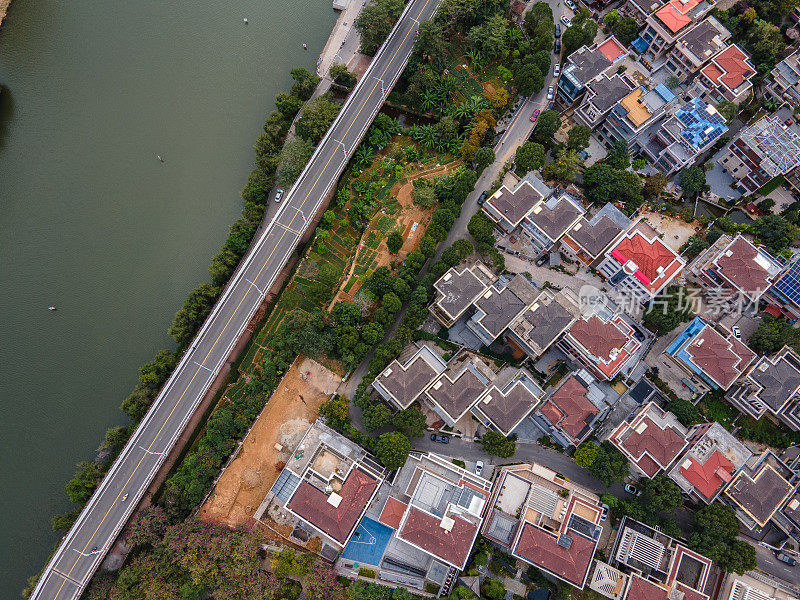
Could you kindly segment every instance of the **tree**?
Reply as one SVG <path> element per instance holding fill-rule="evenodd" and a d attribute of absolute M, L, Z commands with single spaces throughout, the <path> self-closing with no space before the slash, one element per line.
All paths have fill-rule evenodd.
<path fill-rule="evenodd" d="M 708 188 L 704 170 L 698 166 L 692 166 L 681 171 L 680 184 L 687 197 L 693 197 L 704 191 Z"/>
<path fill-rule="evenodd" d="M 567 144 L 568 148 L 573 149 L 582 150 L 588 147 L 592 131 L 590 127 L 583 125 L 576 125 L 569 130 L 568 135 L 568 142 Z"/>
<path fill-rule="evenodd" d="M 349 413 L 349 401 L 346 396 L 337 394 L 332 398 L 321 405 L 318 411 L 320 416 L 324 418 L 329 426 L 338 431 L 341 431 L 349 427 L 350 422 Z"/>
<path fill-rule="evenodd" d="M 582 468 L 589 468 L 594 463 L 599 451 L 597 445 L 591 442 L 586 442 L 577 448 L 574 457 L 577 465 Z"/>
<path fill-rule="evenodd" d="M 494 244 L 495 240 L 492 220 L 491 221 L 481 210 L 471 217 L 467 227 L 469 233 L 474 238 L 476 242 L 481 243 Z"/>
<path fill-rule="evenodd" d="M 667 403 L 666 410 L 674 414 L 681 424 L 687 428 L 705 421 L 703 416 L 694 404 L 687 400 L 677 398 Z"/>
<path fill-rule="evenodd" d="M 739 110 L 739 106 L 732 102 L 726 100 L 722 100 L 717 106 L 717 110 L 725 117 L 727 123 L 729 124 L 738 116 Z"/>
<path fill-rule="evenodd" d="M 340 105 L 334 101 L 331 95 L 327 93 L 310 102 L 303 110 L 302 114 L 296 125 L 296 134 L 317 145 L 335 119 L 340 109 Z"/>
<path fill-rule="evenodd" d="M 276 96 L 275 104 L 280 113 L 287 119 L 293 119 L 294 117 L 301 108 L 303 104 L 303 100 L 294 94 L 282 93 Z"/>
<path fill-rule="evenodd" d="M 660 336 L 665 335 L 683 323 L 688 322 L 693 316 L 690 304 L 687 300 L 688 294 L 685 289 L 678 286 L 671 286 L 659 294 L 649 305 L 644 315 L 644 322 Z"/>
<path fill-rule="evenodd" d="M 361 11 L 355 22 L 355 27 L 361 37 L 361 52 L 372 57 L 389 34 L 404 8 L 403 0 L 378 0 L 367 4 Z"/>
<path fill-rule="evenodd" d="M 604 16 L 602 20 L 603 24 L 609 27 L 613 27 L 613 26 L 621 17 L 618 10 L 613 9 Z"/>
<path fill-rule="evenodd" d="M 755 351 L 761 354 L 771 354 L 781 349 L 784 344 L 795 345 L 798 337 L 797 330 L 783 318 L 773 316 L 767 313 L 763 317 L 761 322 L 756 330 L 752 335 L 749 341 L 749 346 Z"/>
<path fill-rule="evenodd" d="M 798 227 L 790 223 L 782 215 L 768 214 L 758 219 L 752 226 L 753 232 L 758 240 L 769 250 L 775 254 L 779 254 L 783 250 L 789 246 L 798 236 Z"/>
<path fill-rule="evenodd" d="M 586 198 L 595 204 L 603 205 L 609 202 L 625 202 L 627 212 L 632 213 L 643 201 L 641 178 L 635 173 L 614 167 L 601 160 L 585 170 L 583 180 Z"/>
<path fill-rule="evenodd" d="M 533 170 L 539 169 L 544 165 L 545 157 L 545 150 L 543 146 L 537 143 L 528 141 L 517 148 L 514 160 L 516 167 L 516 173 L 521 176 Z"/>
<path fill-rule="evenodd" d="M 691 259 L 696 257 L 711 245 L 706 240 L 696 235 L 691 235 L 689 239 L 680 247 L 680 253 Z"/>
<path fill-rule="evenodd" d="M 142 509 L 136 516 L 135 520 L 131 523 L 126 541 L 133 547 L 141 545 L 157 546 L 162 540 L 169 524 L 169 518 L 163 507 L 156 505 L 151 505 Z"/>
<path fill-rule="evenodd" d="M 314 145 L 307 140 L 301 137 L 288 142 L 283 147 L 276 177 L 276 181 L 279 186 L 283 188 L 289 188 L 297 179 L 310 158 L 314 151 Z"/>
<path fill-rule="evenodd" d="M 543 178 L 548 179 L 554 179 L 563 182 L 571 182 L 575 180 L 580 169 L 583 164 L 583 160 L 577 151 L 568 149 L 560 146 L 556 152 L 555 159 L 541 170 Z"/>
<path fill-rule="evenodd" d="M 532 55 L 532 59 L 534 63 L 538 68 L 541 73 L 549 73 L 550 68 L 551 64 L 551 53 L 547 50 L 539 50 Z"/>
<path fill-rule="evenodd" d="M 505 597 L 506 591 L 504 584 L 499 580 L 492 578 L 486 578 L 481 586 L 481 598 L 486 598 L 489 600 L 501 600 Z"/>
<path fill-rule="evenodd" d="M 317 559 L 309 568 L 305 578 L 305 584 L 303 588 L 304 595 L 311 600 L 343 600 L 345 595 L 343 585 L 338 579 L 332 565 L 321 559 Z"/>
<path fill-rule="evenodd" d="M 409 438 L 416 438 L 423 437 L 427 428 L 425 415 L 416 407 L 410 407 L 395 414 L 392 419 L 392 425 Z"/>
<path fill-rule="evenodd" d="M 548 144 L 552 141 L 553 135 L 557 132 L 561 125 L 561 121 L 560 114 L 554 110 L 546 110 L 539 115 L 534 133 L 534 137 L 542 144 Z"/>
<path fill-rule="evenodd" d="M 393 470 L 398 469 L 404 465 L 411 449 L 411 444 L 408 438 L 400 432 L 390 432 L 383 434 L 379 437 L 375 447 L 375 457 L 388 469 Z"/>
<path fill-rule="evenodd" d="M 415 180 L 413 186 L 413 203 L 423 208 L 428 208 L 436 202 L 436 198 L 434 193 L 434 189 L 430 184 L 430 183 L 424 180 Z"/>
<path fill-rule="evenodd" d="M 639 25 L 634 18 L 626 16 L 619 19 L 612 27 L 613 33 L 624 46 L 628 46 L 638 35 Z"/>
<path fill-rule="evenodd" d="M 362 412 L 364 426 L 371 431 L 382 428 L 391 422 L 392 416 L 390 409 L 384 403 L 380 403 L 370 406 Z"/>
<path fill-rule="evenodd" d="M 563 51 L 564 55 L 568 56 L 581 47 L 592 43 L 598 32 L 598 24 L 592 19 L 591 14 L 588 10 L 582 9 L 571 21 L 571 26 L 566 29 L 562 35 Z"/>
<path fill-rule="evenodd" d="M 643 191 L 646 197 L 652 199 L 658 199 L 666 187 L 668 180 L 665 174 L 660 172 L 658 172 L 648 176 L 645 180 Z"/>
<path fill-rule="evenodd" d="M 746 44 L 751 53 L 754 64 L 769 63 L 774 63 L 786 45 L 779 29 L 767 21 L 756 19 L 745 35 Z"/>
<path fill-rule="evenodd" d="M 554 32 L 554 19 L 552 10 L 548 3 L 544 2 L 537 2 L 525 13 L 524 20 L 524 26 L 530 37 L 535 38 L 543 37 L 550 38 L 547 46 L 551 45 Z"/>
<path fill-rule="evenodd" d="M 469 40 L 472 46 L 484 56 L 494 59 L 504 55 L 507 48 L 508 38 L 508 31 L 506 19 L 501 13 L 495 13 L 480 24 L 471 28 L 468 35 Z"/>
<path fill-rule="evenodd" d="M 514 75 L 514 82 L 520 94 L 524 96 L 529 96 L 541 90 L 544 85 L 544 76 L 539 68 L 534 63 L 530 62 L 521 65 L 516 71 Z"/>
<path fill-rule="evenodd" d="M 615 482 L 622 482 L 630 473 L 629 465 L 626 457 L 619 450 L 606 440 L 600 446 L 596 458 L 589 468 L 592 474 L 605 485 L 608 486 Z"/>
<path fill-rule="evenodd" d="M 459 261 L 462 260 L 474 252 L 474 247 L 470 241 L 466 239 L 459 239 L 454 242 L 452 247 L 455 249 L 459 257 Z"/>
<path fill-rule="evenodd" d="M 735 572 L 739 574 L 743 574 L 756 568 L 757 564 L 757 556 L 755 548 L 744 540 L 734 539 L 729 544 L 723 560 L 719 562 L 727 572 Z"/>
<path fill-rule="evenodd" d="M 630 155 L 627 144 L 622 140 L 618 140 L 613 143 L 606 156 L 602 160 L 601 162 L 614 168 L 621 169 L 627 169 L 630 165 Z"/>
<path fill-rule="evenodd" d="M 396 254 L 402 248 L 404 241 L 403 235 L 399 231 L 395 230 L 388 235 L 387 241 L 387 248 L 391 254 Z"/>
<path fill-rule="evenodd" d="M 393 292 L 389 292 L 384 294 L 382 298 L 382 306 L 391 313 L 395 313 L 401 309 L 402 303 L 399 297 Z"/>
<path fill-rule="evenodd" d="M 341 63 L 334 63 L 329 70 L 329 74 L 335 83 L 351 90 L 357 84 L 357 79 L 355 75 L 349 71 L 346 65 Z"/>
<path fill-rule="evenodd" d="M 180 346 L 188 345 L 210 312 L 220 293 L 220 289 L 208 283 L 203 283 L 192 291 L 182 307 L 176 314 L 168 333 Z"/>
<path fill-rule="evenodd" d="M 482 172 L 484 169 L 495 161 L 495 154 L 493 150 L 490 146 L 484 146 L 478 149 L 474 157 L 474 161 L 479 172 Z"/>
<path fill-rule="evenodd" d="M 310 99 L 313 94 L 316 87 L 320 80 L 317 76 L 313 74 L 304 68 L 296 68 L 289 71 L 294 82 L 291 89 L 291 93 L 304 101 Z M 265 131 L 268 129 L 265 124 Z"/>
<path fill-rule="evenodd" d="M 663 475 L 658 475 L 650 479 L 643 479 L 639 484 L 639 490 L 642 494 L 638 499 L 640 503 L 653 513 L 671 513 L 680 506 L 682 505 L 683 501 L 680 488 L 669 478 Z"/>
<path fill-rule="evenodd" d="M 723 570 L 736 572 L 741 574 L 748 570 L 754 569 L 756 565 L 756 556 L 754 548 L 745 542 L 737 540 L 738 530 L 738 520 L 734 511 L 730 506 L 724 505 L 719 502 L 714 503 L 703 507 L 694 514 L 693 523 L 693 530 L 688 539 L 688 544 L 690 548 L 718 563 Z"/>
<path fill-rule="evenodd" d="M 484 451 L 491 455 L 503 458 L 509 458 L 515 455 L 517 435 L 512 433 L 510 436 L 505 436 L 492 430 L 487 430 L 483 435 L 481 442 Z"/>
<path fill-rule="evenodd" d="M 424 59 L 435 63 L 439 66 L 444 58 L 446 47 L 442 27 L 434 20 L 429 20 L 420 24 L 414 46 L 414 52 Z"/>

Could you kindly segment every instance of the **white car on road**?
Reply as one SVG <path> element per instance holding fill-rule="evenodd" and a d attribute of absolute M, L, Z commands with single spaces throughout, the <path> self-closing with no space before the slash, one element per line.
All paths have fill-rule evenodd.
<path fill-rule="evenodd" d="M 574 1 L 572 0 L 564 0 L 565 5 L 569 8 L 574 12 L 578 12 L 578 8 Z"/>
<path fill-rule="evenodd" d="M 566 27 L 570 27 L 571 25 L 571 21 L 567 16 L 563 15 L 562 15 L 560 19 L 560 20 Z"/>
<path fill-rule="evenodd" d="M 553 69 L 553 73 L 554 77 L 558 77 L 560 74 L 560 63 L 556 62 Z"/>
<path fill-rule="evenodd" d="M 278 203 L 280 202 L 284 194 L 284 190 L 280 188 L 278 188 L 275 195 L 274 201 Z"/>
<path fill-rule="evenodd" d="M 549 86 L 547 94 L 547 100 L 553 100 L 554 96 L 554 88 L 553 86 Z"/>

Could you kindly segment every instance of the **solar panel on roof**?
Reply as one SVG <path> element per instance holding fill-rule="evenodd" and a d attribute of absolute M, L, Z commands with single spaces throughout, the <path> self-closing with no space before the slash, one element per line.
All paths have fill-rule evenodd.
<path fill-rule="evenodd" d="M 774 284 L 774 288 L 780 292 L 790 300 L 800 305 L 800 261 L 798 261 Z"/>

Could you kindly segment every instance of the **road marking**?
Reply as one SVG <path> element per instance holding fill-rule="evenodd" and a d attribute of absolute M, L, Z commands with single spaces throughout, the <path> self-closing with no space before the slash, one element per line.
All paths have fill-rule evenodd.
<path fill-rule="evenodd" d="M 303 233 L 297 231 L 290 228 L 290 227 L 277 222 L 274 224 L 293 234 L 300 238 L 302 237 Z M 290 222 L 290 225 L 293 220 L 294 220 L 294 216 Z"/>
<path fill-rule="evenodd" d="M 247 278 L 244 280 L 251 284 L 262 296 L 266 296 L 266 292 L 261 290 L 254 282 Z"/>
<path fill-rule="evenodd" d="M 84 553 L 88 547 L 108 516 L 129 483 L 138 470 L 144 459 L 144 455 L 137 464 L 104 515 L 97 527 L 83 549 Z M 188 390 L 191 386 L 201 369 L 206 367 L 199 365 L 199 367 L 176 402 L 172 409 L 153 438 L 153 440 L 146 451 L 150 453 L 149 449 L 152 447 L 177 408 Z M 251 288 L 247 288 L 242 298 L 217 337 L 206 355 L 203 362 L 207 359 L 226 330 L 228 326 L 248 295 Z M 281 236 L 274 246 L 255 278 L 256 280 L 266 267 L 285 236 L 287 230 L 297 235 L 297 233 L 293 230 L 276 222 L 274 223 L 285 229 Z M 367 104 L 378 86 L 376 84 L 372 89 L 347 128 L 342 138 L 345 138 Z M 400 43 L 381 74 L 381 78 L 386 73 L 392 64 L 400 50 L 413 30 L 411 27 Z M 332 160 L 334 155 L 332 155 L 328 160 L 310 189 L 300 206 L 301 211 L 311 194 Z M 64 577 L 68 578 L 80 560 L 79 557 L 73 564 L 68 573 Z M 418 18 L 428 5 L 431 0 L 426 0 L 423 6 L 417 14 Z M 66 582 L 65 579 L 54 598 L 58 598 Z M 297 216 L 296 212 L 290 221 L 289 225 L 290 227 L 294 220 Z M 419 20 L 409 17 L 413 21 L 419 24 Z M 51 570 L 56 571 L 55 567 Z"/>
<path fill-rule="evenodd" d="M 198 361 L 193 361 L 193 363 L 203 369 L 205 369 L 213 373 L 213 370 L 206 366 L 202 364 L 197 362 Z"/>
<path fill-rule="evenodd" d="M 53 569 L 53 573 L 54 572 L 59 575 L 63 578 L 77 585 L 77 586 L 81 586 L 82 584 L 83 583 L 70 577 L 66 574 L 56 569 Z"/>

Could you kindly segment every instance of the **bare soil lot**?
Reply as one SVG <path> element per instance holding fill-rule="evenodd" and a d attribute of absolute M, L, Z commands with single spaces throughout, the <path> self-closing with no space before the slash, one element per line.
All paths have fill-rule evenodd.
<path fill-rule="evenodd" d="M 251 430 L 246 437 L 238 455 L 221 476 L 212 494 L 198 513 L 202 520 L 234 526 L 241 525 L 251 526 L 254 513 L 275 481 L 283 465 L 282 452 L 276 449 L 276 444 L 293 449 L 316 417 L 319 406 L 333 394 L 341 381 L 341 377 L 313 360 L 300 356 L 295 361 L 268 402 Z"/>

